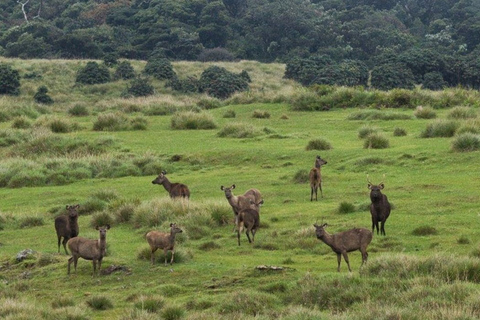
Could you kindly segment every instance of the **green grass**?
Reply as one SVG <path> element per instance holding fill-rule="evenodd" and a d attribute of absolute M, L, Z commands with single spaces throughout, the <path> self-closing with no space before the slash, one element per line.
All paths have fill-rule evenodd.
<path fill-rule="evenodd" d="M 480 162 L 479 151 L 451 152 L 455 137 L 419 138 L 431 120 L 412 117 L 412 108 L 396 108 L 394 118 L 347 120 L 351 114 L 363 110 L 349 108 L 318 112 L 294 111 L 287 101 L 293 90 L 304 90 L 283 79 L 281 66 L 245 62 L 220 64 L 237 73 L 245 68 L 253 78 L 252 89 L 205 111 L 215 122 L 217 129 L 179 130 L 170 128 L 174 112 L 189 110 L 206 96 L 172 95 L 158 80 L 153 81 L 159 96 L 123 100 L 117 95 L 125 86 L 124 82 L 93 86 L 73 87 L 75 72 L 85 61 L 8 60 L 22 70 L 42 72 L 44 79 L 23 79 L 20 97 L 2 97 L 0 108 L 8 113 L 9 119 L 1 123 L 0 197 L 0 317 L 64 319 L 313 319 L 353 319 L 392 318 L 451 319 L 479 317 L 480 232 L 476 226 L 478 217 L 479 181 L 476 176 Z M 336 272 L 336 256 L 331 249 L 315 237 L 313 224 L 322 220 L 330 225 L 328 232 L 335 233 L 355 227 L 371 228 L 367 174 L 374 183 L 384 180 L 386 194 L 395 206 L 385 226 L 387 237 L 375 235 L 369 247 L 369 261 L 362 269 L 360 252 L 348 253 L 353 271 L 350 275 L 343 260 L 341 273 Z M 67 255 L 58 252 L 53 217 L 66 206 L 79 203 L 80 236 L 93 239 L 99 236 L 92 224 L 113 222 L 107 234 L 107 255 L 103 260 L 103 268 L 125 266 L 112 274 L 93 277 L 91 261 L 79 260 L 76 274 L 67 276 Z M 239 247 L 233 227 L 233 213 L 219 186 L 236 184 L 235 195 L 254 187 L 261 190 L 265 203 L 260 210 L 261 223 L 253 244 L 249 244 L 244 234 Z M 167 232 L 172 221 L 185 231 L 177 236 L 175 263 L 164 267 L 162 252 L 156 252 L 156 264 L 152 267 L 145 234 L 152 229 Z M 305 146 L 320 136 L 334 146 L 320 154 L 329 163 L 322 167 L 323 197 L 311 203 L 308 176 L 318 150 L 306 150 Z M 31 128 L 13 130 L 12 125 L 17 117 L 34 122 L 42 114 L 79 125 L 76 130 L 64 133 L 34 133 Z M 92 127 L 101 114 L 121 112 L 129 120 L 141 116 L 148 122 L 146 130 L 96 131 Z M 172 201 L 163 187 L 150 183 L 161 170 L 166 170 L 171 181 L 187 184 L 191 192 L 190 202 Z M 358 134 L 363 127 L 375 128 L 389 141 L 389 147 L 384 149 L 364 148 Z M 38 110 L 30 100 L 37 87 L 42 84 L 48 85 L 55 103 L 47 110 Z M 173 66 L 181 74 L 193 74 L 202 68 L 203 64 L 180 62 Z M 36 253 L 24 261 L 16 262 L 16 253 L 29 248 Z M 435 109 L 437 118 L 446 122 L 450 109 Z M 271 117 L 258 119 L 251 116 L 257 110 L 268 111 Z M 256 270 L 259 265 L 283 267 L 283 270 Z M 394 137 L 394 128 L 403 128 L 409 135 Z M 457 125 L 472 124 L 472 119 L 456 118 Z M 272 139 L 263 128 L 268 128 L 283 139 Z M 136 71 L 142 70 L 143 62 L 131 62 Z M 230 110 L 234 110 L 235 118 L 223 117 Z M 70 110 L 84 105 L 74 116 Z M 148 113 L 156 107 L 164 113 Z M 16 188 L 6 186 L 15 175 L 12 183 Z"/>

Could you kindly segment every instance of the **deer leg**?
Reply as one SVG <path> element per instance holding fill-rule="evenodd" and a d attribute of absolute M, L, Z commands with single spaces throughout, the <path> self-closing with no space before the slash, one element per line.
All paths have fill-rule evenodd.
<path fill-rule="evenodd" d="M 251 239 L 249 235 L 249 229 L 246 230 L 246 235 L 248 239 L 249 243 L 252 243 Z"/>
<path fill-rule="evenodd" d="M 151 249 L 151 264 L 154 265 L 154 261 L 155 259 L 154 254 L 157 249 L 158 248 L 153 248 L 155 249 Z"/>
<path fill-rule="evenodd" d="M 256 229 L 253 229 L 251 230 L 252 234 L 252 242 L 254 242 L 254 238 L 256 233 Z"/>
<path fill-rule="evenodd" d="M 58 236 L 58 254 L 60 251 L 61 237 L 62 236 Z"/>
<path fill-rule="evenodd" d="M 72 257 L 70 257 L 68 261 L 68 266 L 67 271 L 68 269 L 67 274 L 70 274 L 70 266 L 73 261 L 74 258 Z"/>
<path fill-rule="evenodd" d="M 101 257 L 98 261 L 98 274 L 101 275 L 101 269 L 102 261 L 103 257 Z"/>
<path fill-rule="evenodd" d="M 74 270 L 76 274 L 77 271 L 77 266 L 78 258 L 79 257 L 75 256 L 71 258 L 73 258 L 74 266 Z"/>
<path fill-rule="evenodd" d="M 68 252 L 66 248 L 66 244 L 68 241 L 68 239 L 64 237 L 63 240 L 63 242 L 62 243 L 66 254 L 68 255 Z"/>
<path fill-rule="evenodd" d="M 313 201 L 313 199 L 314 189 L 312 185 L 311 188 L 311 199 L 309 200 Z"/>
<path fill-rule="evenodd" d="M 168 249 L 165 248 L 164 250 L 165 262 L 164 263 L 166 267 L 167 265 L 167 259 Z"/>
<path fill-rule="evenodd" d="M 341 254 L 339 253 L 337 253 L 337 271 L 340 272 L 341 256 Z"/>
<path fill-rule="evenodd" d="M 93 268 L 93 276 L 95 276 L 96 272 L 97 261 L 94 259 L 92 260 Z"/>
<path fill-rule="evenodd" d="M 343 252 L 342 253 L 342 254 L 344 258 L 345 262 L 346 261 L 348 268 L 350 272 L 352 271 L 350 267 L 348 256 L 347 252 L 345 251 Z"/>
<path fill-rule="evenodd" d="M 323 197 L 322 184 L 320 181 L 319 186 L 319 187 L 321 194 L 322 199 Z"/>
<path fill-rule="evenodd" d="M 173 249 L 171 250 L 172 254 L 170 264 L 171 266 L 173 263 L 174 259 L 175 249 Z"/>
<path fill-rule="evenodd" d="M 361 266 L 365 265 L 363 264 L 366 263 L 368 258 L 368 254 L 366 250 L 366 248 L 364 248 L 361 250 L 362 256 L 362 262 Z"/>
<path fill-rule="evenodd" d="M 385 223 L 385 221 L 381 221 L 381 233 L 382 235 L 386 235 L 384 227 Z"/>

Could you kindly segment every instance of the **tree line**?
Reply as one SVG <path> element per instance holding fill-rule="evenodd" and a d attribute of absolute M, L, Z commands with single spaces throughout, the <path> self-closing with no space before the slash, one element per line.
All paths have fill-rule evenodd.
<path fill-rule="evenodd" d="M 116 54 L 119 58 L 142 59 L 158 56 L 172 60 L 200 60 L 204 61 L 246 59 L 267 62 L 287 62 L 286 76 L 307 84 L 368 85 L 383 89 L 395 87 L 410 88 L 417 84 L 433 89 L 460 85 L 478 89 L 480 84 L 480 3 L 476 0 L 262 0 L 17 0 L 5 0 L 0 3 L 0 54 L 8 57 L 33 58 L 74 58 L 101 59 L 108 54 Z"/>

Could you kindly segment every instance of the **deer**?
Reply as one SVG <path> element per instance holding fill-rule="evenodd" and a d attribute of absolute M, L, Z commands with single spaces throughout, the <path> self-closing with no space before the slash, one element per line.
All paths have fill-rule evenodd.
<path fill-rule="evenodd" d="M 154 254 L 157 249 L 163 249 L 165 258 L 165 266 L 167 266 L 167 254 L 169 249 L 172 253 L 170 263 L 171 266 L 173 263 L 175 251 L 175 238 L 177 233 L 181 233 L 184 231 L 178 227 L 175 223 L 170 223 L 170 233 L 166 233 L 157 231 L 156 230 L 148 232 L 146 235 L 146 239 L 150 247 L 151 251 L 151 262 L 154 266 Z"/>
<path fill-rule="evenodd" d="M 68 274 L 70 274 L 70 268 L 72 261 L 74 264 L 75 273 L 76 273 L 78 260 L 80 257 L 86 260 L 91 260 L 93 264 L 93 277 L 96 273 L 97 265 L 98 263 L 98 274 L 101 270 L 101 266 L 103 258 L 106 254 L 106 232 L 110 229 L 110 225 L 107 225 L 103 227 L 98 227 L 94 228 L 99 231 L 99 240 L 88 239 L 81 237 L 76 237 L 68 240 L 67 244 L 71 252 L 71 256 L 68 261 Z"/>
<path fill-rule="evenodd" d="M 238 217 L 236 225 L 237 229 L 237 234 L 238 244 L 240 247 L 240 235 L 245 228 L 246 232 L 246 235 L 248 239 L 249 243 L 254 242 L 254 238 L 257 230 L 259 227 L 260 222 L 259 211 L 260 206 L 264 203 L 263 199 L 257 203 L 256 203 L 251 200 L 251 205 L 255 206 L 256 209 L 248 208 L 242 210 L 238 213 Z M 252 238 L 250 238 L 250 231 L 252 235 Z"/>
<path fill-rule="evenodd" d="M 378 236 L 379 230 L 379 222 L 381 223 L 380 228 L 380 235 L 386 235 L 384 226 L 385 226 L 386 221 L 390 214 L 391 210 L 391 206 L 386 195 L 381 192 L 385 186 L 383 182 L 382 182 L 377 185 L 372 184 L 369 179 L 367 174 L 368 189 L 370 190 L 370 196 L 371 202 L 370 207 L 370 211 L 372 219 L 372 233 L 376 227 Z"/>
<path fill-rule="evenodd" d="M 321 166 L 327 164 L 327 161 L 323 159 L 318 155 L 317 154 L 314 165 L 314 168 L 310 169 L 309 178 L 311 190 L 311 199 L 309 200 L 313 201 L 313 197 L 315 194 L 315 201 L 318 201 L 317 198 L 318 189 L 320 189 L 322 199 L 323 197 L 322 185 L 321 170 Z"/>
<path fill-rule="evenodd" d="M 328 233 L 325 229 L 328 225 L 326 222 L 319 226 L 315 222 L 314 226 L 316 230 L 316 237 L 329 246 L 337 255 L 337 263 L 338 261 L 337 271 L 340 272 L 341 256 L 343 256 L 346 262 L 350 273 L 352 271 L 349 263 L 348 252 L 360 250 L 362 257 L 362 262 L 361 266 L 366 263 L 368 258 L 367 247 L 370 243 L 373 237 L 372 231 L 364 228 L 355 228 L 334 234 Z"/>
<path fill-rule="evenodd" d="M 78 218 L 78 212 L 79 204 L 75 205 L 66 205 L 67 214 L 56 217 L 54 223 L 58 241 L 58 253 L 60 253 L 60 247 L 61 239 L 63 238 L 62 242 L 66 255 L 69 254 L 67 250 L 66 245 L 69 239 L 76 237 L 79 233 Z"/>
<path fill-rule="evenodd" d="M 238 216 L 239 212 L 245 209 L 251 208 L 252 209 L 259 210 L 259 207 L 255 205 L 261 202 L 262 197 L 260 192 L 258 189 L 252 188 L 248 190 L 242 195 L 237 196 L 233 195 L 232 190 L 236 188 L 235 183 L 229 187 L 224 187 L 223 184 L 220 188 L 225 194 L 227 200 L 231 206 L 234 214 L 235 222 L 236 226 L 238 222 Z"/>
<path fill-rule="evenodd" d="M 185 199 L 189 199 L 190 195 L 190 193 L 189 189 L 186 184 L 178 183 L 171 183 L 166 176 L 167 173 L 164 169 L 152 182 L 152 184 L 156 184 L 163 185 L 166 190 L 169 194 L 172 199 L 181 197 Z"/>

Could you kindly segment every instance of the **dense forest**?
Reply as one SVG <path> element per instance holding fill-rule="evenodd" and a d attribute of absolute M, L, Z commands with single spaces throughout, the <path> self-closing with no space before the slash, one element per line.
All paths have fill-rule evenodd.
<path fill-rule="evenodd" d="M 411 88 L 416 84 L 422 84 L 425 88 L 438 89 L 448 86 L 480 87 L 480 2 L 475 0 L 234 0 L 3 0 L 0 4 L 0 54 L 7 57 L 34 58 L 77 58 L 100 59 L 110 54 L 129 59 L 148 59 L 154 55 L 174 60 L 201 60 L 205 61 L 241 59 L 287 63 L 286 77 L 297 80 L 306 85 L 314 84 L 367 85 L 368 78 L 378 89 L 389 89 L 393 87 Z"/>

